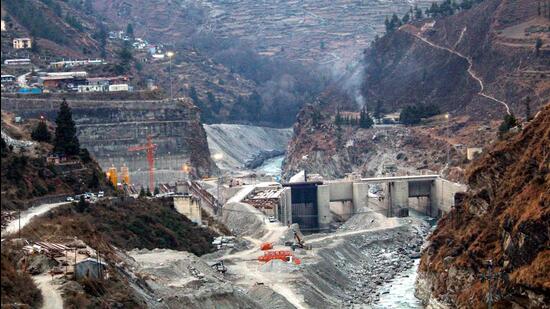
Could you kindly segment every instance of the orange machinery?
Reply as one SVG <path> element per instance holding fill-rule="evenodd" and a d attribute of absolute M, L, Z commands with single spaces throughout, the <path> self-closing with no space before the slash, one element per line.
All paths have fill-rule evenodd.
<path fill-rule="evenodd" d="M 273 247 L 272 243 L 266 242 L 261 244 L 260 249 L 263 251 L 273 249 Z"/>
<path fill-rule="evenodd" d="M 266 251 L 265 250 L 264 255 L 258 257 L 258 261 L 263 262 L 268 262 L 272 260 L 277 259 L 281 260 L 285 262 L 292 262 L 297 265 L 301 264 L 301 260 L 298 258 L 294 257 L 291 251 L 285 250 L 274 250 L 272 251 Z"/>
<path fill-rule="evenodd" d="M 154 182 L 155 184 L 154 177 L 154 154 L 157 147 L 157 145 L 152 143 L 152 136 L 148 134 L 147 139 L 147 143 L 144 145 L 135 146 L 131 147 L 128 148 L 128 151 L 133 152 L 146 150 L 146 155 L 149 167 L 149 189 L 152 191 L 154 188 Z"/>

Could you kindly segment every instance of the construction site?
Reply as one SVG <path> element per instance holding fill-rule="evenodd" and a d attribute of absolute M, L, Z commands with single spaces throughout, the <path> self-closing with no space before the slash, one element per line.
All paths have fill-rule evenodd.
<path fill-rule="evenodd" d="M 214 239 L 217 251 L 197 258 L 186 253 L 167 249 L 137 250 L 128 253 L 134 262 L 134 270 L 145 278 L 157 297 L 170 307 L 176 307 L 183 302 L 191 307 L 201 308 L 222 304 L 228 307 L 313 308 L 369 306 L 387 308 L 403 300 L 411 309 L 421 305 L 412 295 L 415 273 L 422 245 L 437 217 L 449 211 L 454 204 L 454 195 L 465 187 L 445 181 L 434 175 L 420 175 L 405 177 L 365 178 L 352 181 L 348 179 L 326 181 L 295 177 L 292 183 L 261 182 L 238 185 L 211 180 L 182 184 L 176 188 L 177 209 L 193 220 L 201 217 L 201 212 L 207 213 L 226 226 L 233 236 Z M 402 298 L 403 290 L 409 290 L 410 299 Z M 427 199 L 428 203 L 417 202 L 421 197 Z M 223 201 L 218 202 L 216 195 L 223 196 Z M 234 300 L 237 294 L 241 301 Z"/>

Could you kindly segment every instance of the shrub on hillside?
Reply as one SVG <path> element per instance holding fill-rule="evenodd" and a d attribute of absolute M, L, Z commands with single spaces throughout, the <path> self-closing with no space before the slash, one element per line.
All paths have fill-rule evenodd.
<path fill-rule="evenodd" d="M 42 302 L 42 296 L 29 274 L 17 270 L 16 263 L 16 258 L 14 255 L 14 251 L 3 243 L 1 253 L 1 271 L 0 276 L 1 280 L 1 299 L 2 307 L 10 307 L 10 305 L 23 304 L 31 308 L 39 308 Z"/>
<path fill-rule="evenodd" d="M 31 133 L 31 138 L 36 141 L 41 142 L 45 142 L 49 143 L 51 140 L 51 134 L 48 129 L 47 125 L 44 121 L 40 121 Z"/>
<path fill-rule="evenodd" d="M 419 104 L 412 106 L 408 106 L 403 109 L 400 114 L 400 120 L 402 124 L 408 125 L 412 125 L 420 123 L 421 119 L 434 116 L 440 113 L 438 106 L 432 105 Z"/>

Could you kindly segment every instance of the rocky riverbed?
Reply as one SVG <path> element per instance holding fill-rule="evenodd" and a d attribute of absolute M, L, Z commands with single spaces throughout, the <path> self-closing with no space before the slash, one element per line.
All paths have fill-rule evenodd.
<path fill-rule="evenodd" d="M 343 232 L 340 237 L 338 232 L 332 237 L 316 242 L 314 238 L 310 241 L 314 246 L 318 260 L 304 267 L 303 274 L 310 286 L 302 289 L 306 302 L 310 307 L 329 306 L 349 307 L 367 305 L 373 305 L 379 302 L 383 293 L 388 293 L 389 285 L 392 280 L 414 267 L 415 260 L 419 258 L 421 246 L 430 229 L 430 225 L 422 219 L 414 218 L 394 218 L 394 223 L 388 228 L 375 227 L 371 229 Z"/>

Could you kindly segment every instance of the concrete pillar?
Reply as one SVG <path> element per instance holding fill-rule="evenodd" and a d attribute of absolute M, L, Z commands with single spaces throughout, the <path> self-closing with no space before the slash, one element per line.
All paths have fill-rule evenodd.
<path fill-rule="evenodd" d="M 355 213 L 359 211 L 363 208 L 367 206 L 368 196 L 368 191 L 369 187 L 368 183 L 363 183 L 359 182 L 357 183 L 353 183 L 353 192 L 352 196 L 353 210 L 352 208 L 353 213 Z"/>
<path fill-rule="evenodd" d="M 292 201 L 291 196 L 292 198 L 291 192 L 291 188 L 286 188 L 284 192 L 285 192 L 285 199 L 284 197 L 285 203 L 284 212 L 285 212 L 284 216 L 284 220 L 286 220 L 282 222 L 287 225 L 293 224 L 292 219 Z"/>
<path fill-rule="evenodd" d="M 446 213 L 450 211 L 454 205 L 455 197 L 456 192 L 462 192 L 466 191 L 467 187 L 461 184 L 451 182 L 441 178 L 438 178 L 433 182 L 430 199 L 431 203 L 431 210 L 429 215 L 433 217 L 437 217 L 442 214 Z"/>
<path fill-rule="evenodd" d="M 330 189 L 328 185 L 318 185 L 317 188 L 317 197 L 318 217 L 318 221 L 319 229 L 322 231 L 328 230 L 329 227 L 332 220 L 332 216 L 330 212 Z"/>
<path fill-rule="evenodd" d="M 431 190 L 429 207 L 428 208 L 426 214 L 432 217 L 437 217 L 438 210 L 441 208 L 441 193 L 442 185 L 440 179 L 438 179 L 434 181 L 433 180 Z"/>
<path fill-rule="evenodd" d="M 400 181 L 396 182 L 389 182 L 390 190 L 390 201 L 391 205 L 390 206 L 389 216 L 396 216 L 398 209 L 403 208 L 408 208 L 408 201 L 409 195 L 408 186 L 408 182 L 404 181 Z"/>

